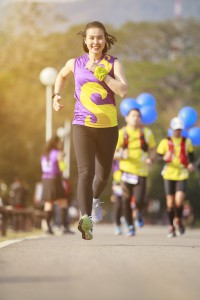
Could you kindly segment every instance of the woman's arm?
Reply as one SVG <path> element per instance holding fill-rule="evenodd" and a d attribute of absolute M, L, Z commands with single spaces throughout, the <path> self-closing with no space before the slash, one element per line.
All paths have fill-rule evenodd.
<path fill-rule="evenodd" d="M 127 94 L 128 86 L 128 85 L 123 67 L 121 63 L 116 59 L 114 63 L 114 74 L 115 78 L 114 78 L 107 74 L 104 78 L 103 80 L 114 93 L 122 97 L 123 97 Z M 95 71 L 96 67 L 100 67 L 98 65 L 91 61 L 88 61 L 85 67 L 86 68 L 90 70 L 91 72 L 95 73 Z M 100 68 L 103 69 L 105 68 Z"/>
<path fill-rule="evenodd" d="M 53 100 L 53 106 L 54 110 L 58 111 L 62 109 L 65 106 L 62 104 L 60 104 L 61 99 L 61 95 L 60 94 L 64 85 L 65 82 L 67 78 L 70 74 L 74 72 L 74 63 L 75 59 L 71 59 L 67 61 L 66 65 L 62 68 L 58 74 L 55 82 Z"/>
<path fill-rule="evenodd" d="M 113 92 L 118 95 L 122 97 L 124 97 L 127 93 L 128 89 L 128 85 L 125 74 L 124 69 L 121 63 L 116 58 L 114 65 L 114 74 L 115 78 L 113 78 L 109 75 L 107 75 L 104 79 L 104 81 Z"/>

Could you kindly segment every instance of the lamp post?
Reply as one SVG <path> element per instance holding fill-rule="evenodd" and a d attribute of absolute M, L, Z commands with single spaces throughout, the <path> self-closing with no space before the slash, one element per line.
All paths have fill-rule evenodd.
<path fill-rule="evenodd" d="M 71 124 L 69 120 L 66 120 L 64 126 L 65 127 L 59 127 L 57 130 L 57 135 L 61 138 L 62 138 L 64 142 L 64 146 L 65 160 L 67 168 L 66 169 L 63 173 L 63 175 L 65 179 L 69 179 L 70 175 L 70 141 L 71 128 Z"/>
<path fill-rule="evenodd" d="M 52 88 L 55 82 L 57 75 L 58 74 L 56 69 L 52 67 L 45 67 L 40 73 L 39 77 L 42 84 L 46 86 L 46 141 L 48 141 L 52 136 L 52 98 L 51 100 L 52 94 Z"/>

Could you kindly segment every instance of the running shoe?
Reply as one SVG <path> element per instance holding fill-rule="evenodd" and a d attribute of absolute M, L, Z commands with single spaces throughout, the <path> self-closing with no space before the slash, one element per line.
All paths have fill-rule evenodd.
<path fill-rule="evenodd" d="M 82 234 L 82 238 L 86 240 L 89 240 L 93 239 L 92 231 L 93 227 L 93 225 L 91 219 L 91 218 L 86 215 L 84 215 L 84 217 L 83 215 L 79 221 L 78 225 L 78 229 Z"/>
<path fill-rule="evenodd" d="M 170 226 L 169 231 L 167 235 L 168 238 L 171 238 L 176 237 L 175 227 L 174 226 Z"/>
<path fill-rule="evenodd" d="M 179 224 L 177 227 L 177 231 L 176 231 L 178 236 L 183 235 L 185 232 L 185 226 L 184 228 L 183 224 Z"/>
<path fill-rule="evenodd" d="M 183 224 L 181 219 L 177 218 L 174 220 L 174 226 L 176 229 L 176 234 L 179 236 L 184 234 L 185 232 L 185 228 Z"/>
<path fill-rule="evenodd" d="M 139 219 L 135 221 L 135 225 L 139 228 L 143 227 L 144 225 L 144 221 L 142 217 L 140 218 Z"/>
<path fill-rule="evenodd" d="M 99 201 L 101 200 L 99 199 L 93 199 L 92 214 L 92 220 L 94 223 L 98 223 L 102 221 L 103 217 L 103 211 L 101 205 L 101 203 L 104 203 Z"/>
<path fill-rule="evenodd" d="M 136 219 L 135 223 L 138 228 L 140 228 L 144 226 L 144 220 L 141 213 L 139 211 L 137 218 L 137 221 Z"/>
<path fill-rule="evenodd" d="M 128 225 L 128 231 L 126 235 L 128 237 L 136 236 L 134 235 L 136 234 L 134 226 L 130 225 L 129 227 Z"/>
<path fill-rule="evenodd" d="M 117 237 L 118 236 L 122 234 L 122 230 L 120 226 L 116 225 L 115 228 L 114 233 Z"/>
<path fill-rule="evenodd" d="M 54 235 L 54 233 L 52 229 L 49 229 L 45 232 L 50 235 Z"/>

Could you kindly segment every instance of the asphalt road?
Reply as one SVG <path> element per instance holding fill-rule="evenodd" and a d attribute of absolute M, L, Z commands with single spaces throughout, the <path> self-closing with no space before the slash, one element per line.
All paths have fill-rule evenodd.
<path fill-rule="evenodd" d="M 26 240 L 0 248 L 0 300 L 7 300 L 85 300 L 130 300 L 134 299 L 139 300 L 200 300 L 200 230 L 188 230 L 184 236 L 171 239 L 166 238 L 167 228 L 158 226 L 151 227 L 147 226 L 137 230 L 137 237 L 113 236 L 113 225 L 95 225 L 94 232 L 94 239 L 90 241 L 82 240 L 79 231 L 74 235 L 57 236 Z"/>

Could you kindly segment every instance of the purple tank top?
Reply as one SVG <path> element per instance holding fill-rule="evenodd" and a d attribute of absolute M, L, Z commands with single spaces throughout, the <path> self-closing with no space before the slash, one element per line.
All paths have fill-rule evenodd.
<path fill-rule="evenodd" d="M 41 157 L 41 164 L 42 174 L 42 178 L 53 178 L 60 173 L 59 167 L 58 165 L 57 156 L 59 151 L 55 149 L 51 150 L 48 160 L 47 157 L 43 155 Z"/>
<path fill-rule="evenodd" d="M 117 113 L 114 95 L 114 93 L 105 83 L 100 81 L 96 78 L 92 72 L 84 68 L 89 59 L 88 54 L 82 56 L 75 59 L 74 73 L 75 83 L 75 91 L 74 95 L 76 102 L 74 113 L 74 117 L 73 124 L 83 125 L 89 127 L 104 128 L 117 126 Z M 114 62 L 116 58 L 107 54 L 106 54 L 99 60 L 98 65 L 103 67 L 107 70 L 109 75 L 114 78 Z"/>
<path fill-rule="evenodd" d="M 119 170 L 119 161 L 117 160 L 113 160 L 113 166 L 112 167 L 113 173 Z"/>

